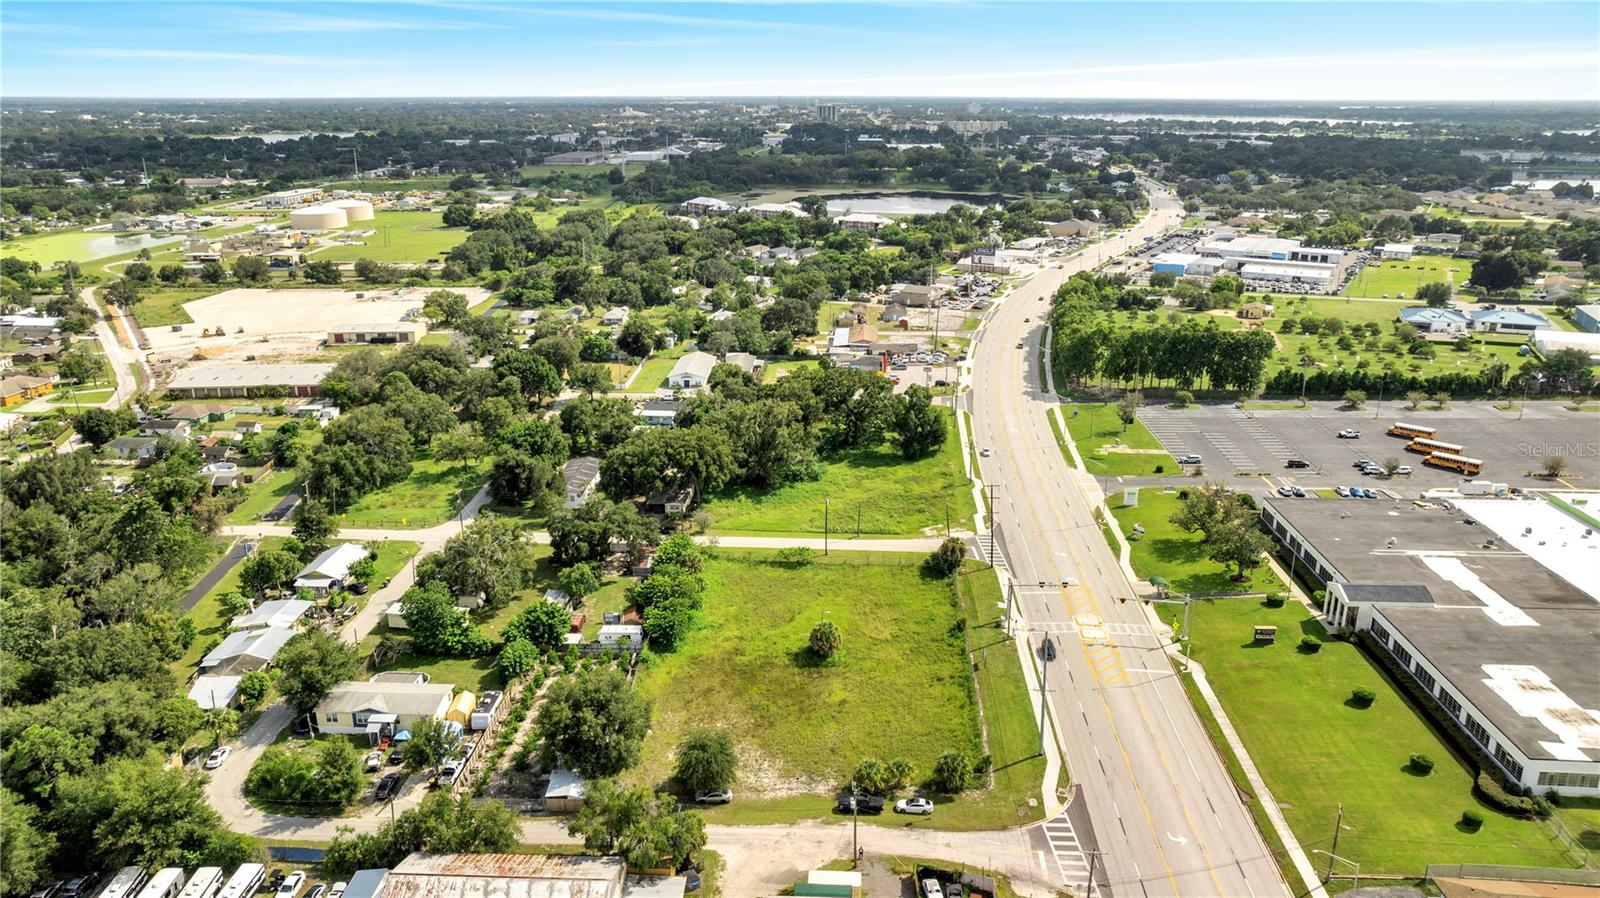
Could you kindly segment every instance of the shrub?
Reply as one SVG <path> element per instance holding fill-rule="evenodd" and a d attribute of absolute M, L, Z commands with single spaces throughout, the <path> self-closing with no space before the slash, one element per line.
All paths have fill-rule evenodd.
<path fill-rule="evenodd" d="M 972 764 L 965 754 L 955 751 L 943 753 L 936 761 L 930 781 L 932 788 L 939 792 L 950 794 L 959 793 L 967 788 L 973 776 Z"/>
<path fill-rule="evenodd" d="M 1165 468 L 1163 464 L 1157 464 L 1154 468 L 1154 474 L 1161 474 L 1165 473 Z"/>
<path fill-rule="evenodd" d="M 778 550 L 774 555 L 776 563 L 800 567 L 810 565 L 814 559 L 815 552 L 811 548 L 803 546 L 793 546 Z"/>
<path fill-rule="evenodd" d="M 1287 599 L 1282 593 L 1274 592 L 1268 594 L 1264 600 L 1265 607 L 1274 608 L 1283 607 Z"/>
<path fill-rule="evenodd" d="M 1506 813 L 1521 816 L 1547 816 L 1552 812 L 1549 804 L 1543 800 L 1515 794 L 1502 785 L 1493 775 L 1486 771 L 1480 771 L 1474 785 L 1474 793 L 1493 808 Z"/>
<path fill-rule="evenodd" d="M 507 642 L 497 658 L 496 667 L 503 680 L 508 683 L 517 680 L 533 668 L 539 659 L 538 651 L 532 643 L 525 639 L 517 638 Z"/>
<path fill-rule="evenodd" d="M 1429 756 L 1422 754 L 1414 753 L 1409 756 L 1408 769 L 1412 773 L 1423 776 L 1430 774 L 1435 765 L 1433 760 Z"/>
<path fill-rule="evenodd" d="M 1309 654 L 1319 652 L 1322 646 L 1322 641 L 1314 636 L 1306 635 L 1301 638 L 1299 645 L 1299 651 Z"/>
<path fill-rule="evenodd" d="M 1467 810 L 1462 812 L 1460 823 L 1463 827 L 1474 831 L 1480 829 L 1484 822 L 1484 818 L 1479 812 L 1472 810 Z"/>
<path fill-rule="evenodd" d="M 808 642 L 810 650 L 821 659 L 830 659 L 842 645 L 842 637 L 837 627 L 832 621 L 824 620 L 815 625 L 810 634 Z"/>
<path fill-rule="evenodd" d="M 1370 707 L 1376 699 L 1376 693 L 1371 689 L 1363 686 L 1355 688 L 1352 692 L 1351 699 L 1351 703 L 1363 708 Z"/>

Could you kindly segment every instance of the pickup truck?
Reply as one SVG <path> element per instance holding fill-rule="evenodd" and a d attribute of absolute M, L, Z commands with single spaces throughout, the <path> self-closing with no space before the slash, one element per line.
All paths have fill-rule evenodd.
<path fill-rule="evenodd" d="M 872 815 L 882 814 L 885 806 L 885 799 L 878 796 L 859 794 L 852 796 L 847 794 L 839 798 L 837 809 L 840 813 L 849 814 L 853 812 Z"/>

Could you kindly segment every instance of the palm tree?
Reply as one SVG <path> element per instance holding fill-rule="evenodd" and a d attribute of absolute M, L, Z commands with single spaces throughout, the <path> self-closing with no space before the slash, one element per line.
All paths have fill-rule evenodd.
<path fill-rule="evenodd" d="M 239 713 L 227 707 L 214 707 L 205 712 L 201 728 L 210 731 L 213 735 L 213 748 L 218 747 L 224 739 L 232 737 L 239 732 Z"/>

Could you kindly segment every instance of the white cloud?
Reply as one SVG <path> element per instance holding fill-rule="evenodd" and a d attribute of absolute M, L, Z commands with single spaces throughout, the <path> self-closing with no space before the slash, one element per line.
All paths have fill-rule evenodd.
<path fill-rule="evenodd" d="M 170 49 L 90 47 L 86 48 L 67 48 L 53 51 L 53 55 L 86 58 L 133 59 L 153 59 L 177 61 L 258 63 L 273 65 L 334 66 L 350 66 L 367 65 L 368 61 L 345 58 L 268 53 Z"/>
<path fill-rule="evenodd" d="M 326 16 L 311 14 L 241 10 L 234 14 L 238 16 L 232 24 L 236 30 L 258 33 L 311 33 L 401 31 L 449 31 L 486 29 L 503 29 L 507 27 L 503 25 L 433 19 L 419 19 L 388 17 Z"/>

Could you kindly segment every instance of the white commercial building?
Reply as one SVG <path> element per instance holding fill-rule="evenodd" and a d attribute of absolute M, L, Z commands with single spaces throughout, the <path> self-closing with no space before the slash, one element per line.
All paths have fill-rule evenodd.
<path fill-rule="evenodd" d="M 1413 244 L 1387 243 L 1378 248 L 1378 252 L 1383 260 L 1410 260 L 1413 256 L 1415 249 Z"/>
<path fill-rule="evenodd" d="M 1567 796 L 1600 797 L 1600 666 L 1595 660 L 1600 641 L 1600 535 L 1554 502 L 1543 499 L 1483 498 L 1420 506 L 1406 503 L 1360 504 L 1265 500 L 1261 520 L 1289 551 L 1294 567 L 1301 565 L 1328 586 L 1323 612 L 1331 628 L 1370 635 L 1373 650 L 1383 654 L 1429 697 L 1426 709 L 1510 783 L 1541 793 L 1552 790 Z M 1566 494 L 1565 502 L 1600 503 L 1600 493 Z"/>
<path fill-rule="evenodd" d="M 1286 262 L 1248 262 L 1241 265 L 1239 271 L 1240 278 L 1247 283 L 1268 285 L 1285 284 L 1298 284 L 1325 290 L 1332 282 L 1336 271 L 1334 266 L 1325 264 Z"/>
<path fill-rule="evenodd" d="M 1229 238 L 1221 238 L 1200 244 L 1196 250 L 1200 255 L 1235 260 L 1306 262 L 1330 265 L 1337 265 L 1343 261 L 1344 251 L 1335 248 L 1305 247 L 1297 240 L 1287 238 L 1252 236 L 1240 236 Z"/>
<path fill-rule="evenodd" d="M 1547 356 L 1554 352 L 1566 349 L 1574 349 L 1588 353 L 1593 362 L 1600 365 L 1600 333 L 1567 332 L 1548 328 L 1534 331 L 1531 338 L 1531 344 L 1541 355 Z"/>
<path fill-rule="evenodd" d="M 258 202 L 260 206 L 268 208 L 290 208 L 305 202 L 309 202 L 322 196 L 322 191 L 317 188 L 296 188 L 267 194 L 259 198 Z"/>

